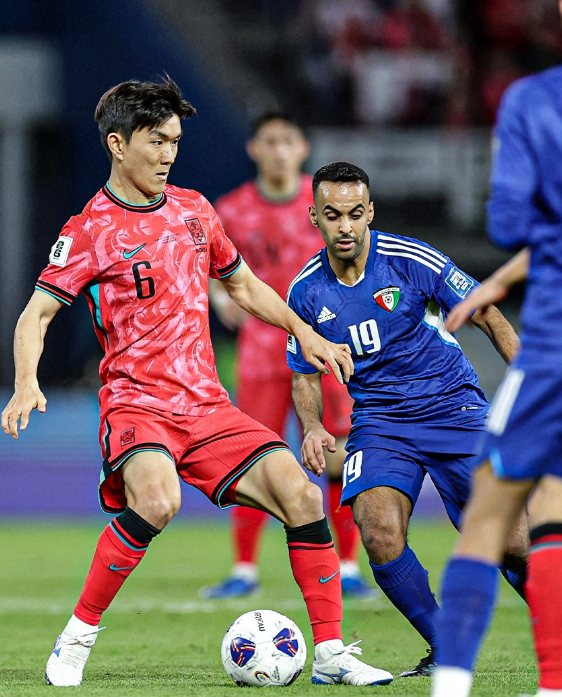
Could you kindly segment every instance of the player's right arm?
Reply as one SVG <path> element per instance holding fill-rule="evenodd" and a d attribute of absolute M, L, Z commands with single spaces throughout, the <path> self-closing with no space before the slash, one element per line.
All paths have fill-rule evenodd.
<path fill-rule="evenodd" d="M 21 315 L 16 326 L 14 338 L 15 384 L 14 393 L 8 404 L 2 413 L 2 428 L 6 434 L 11 434 L 14 439 L 18 439 L 18 423 L 21 419 L 20 429 L 24 431 L 28 424 L 31 411 L 35 409 L 42 413 L 46 411 L 46 399 L 39 387 L 37 376 L 37 371 L 39 360 L 43 351 L 44 339 L 48 326 L 63 304 L 51 296 L 41 291 L 36 290 Z"/>
<path fill-rule="evenodd" d="M 336 452 L 336 439 L 326 431 L 322 423 L 323 407 L 321 380 L 321 372 L 306 373 L 293 372 L 292 395 L 296 414 L 302 426 L 304 436 L 301 450 L 302 464 L 310 471 L 320 477 L 326 466 L 324 447 L 330 452 Z"/>

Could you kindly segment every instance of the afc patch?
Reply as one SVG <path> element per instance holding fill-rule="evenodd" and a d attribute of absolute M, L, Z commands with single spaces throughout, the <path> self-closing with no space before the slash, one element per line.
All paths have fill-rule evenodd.
<path fill-rule="evenodd" d="M 135 427 L 131 427 L 121 432 L 120 437 L 120 443 L 122 447 L 128 445 L 135 443 Z"/>
<path fill-rule="evenodd" d="M 388 312 L 393 312 L 399 302 L 400 294 L 400 287 L 388 287 L 383 289 L 379 289 L 377 292 L 373 293 L 373 297 L 376 303 L 383 309 Z"/>
<path fill-rule="evenodd" d="M 183 219 L 192 237 L 195 244 L 200 245 L 206 244 L 207 240 L 204 232 L 200 222 L 198 218 L 194 218 L 190 219 Z"/>
<path fill-rule="evenodd" d="M 286 350 L 294 354 L 297 354 L 296 338 L 292 335 L 289 334 L 288 337 Z"/>
<path fill-rule="evenodd" d="M 73 242 L 73 238 L 64 235 L 60 235 L 54 245 L 52 246 L 49 258 L 49 263 L 62 267 L 66 265 L 71 246 Z"/>
<path fill-rule="evenodd" d="M 464 299 L 468 293 L 474 286 L 474 281 L 457 268 L 453 267 L 450 271 L 446 279 L 446 283 L 459 297 Z"/>

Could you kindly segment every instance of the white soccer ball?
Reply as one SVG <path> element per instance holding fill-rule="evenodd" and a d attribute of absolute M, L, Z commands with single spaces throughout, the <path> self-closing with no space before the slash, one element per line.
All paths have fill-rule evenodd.
<path fill-rule="evenodd" d="M 295 681 L 302 671 L 306 661 L 306 647 L 302 633 L 296 624 L 289 618 L 272 610 L 254 610 L 244 614 L 234 621 L 227 631 L 222 642 L 221 651 L 222 662 L 227 673 L 237 685 L 262 687 L 267 686 L 286 686 Z"/>

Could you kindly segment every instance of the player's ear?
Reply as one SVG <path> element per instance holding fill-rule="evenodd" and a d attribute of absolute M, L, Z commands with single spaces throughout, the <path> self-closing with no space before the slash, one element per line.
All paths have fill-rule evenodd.
<path fill-rule="evenodd" d="M 121 162 L 123 159 L 123 153 L 125 141 L 122 135 L 116 132 L 108 133 L 107 140 L 107 144 L 110 151 L 113 157 Z"/>
<path fill-rule="evenodd" d="M 374 202 L 370 200 L 369 204 L 368 215 L 368 223 L 370 224 L 372 221 L 374 217 L 375 211 L 374 206 Z"/>
<path fill-rule="evenodd" d="M 246 141 L 246 152 L 249 158 L 254 162 L 256 162 L 256 146 L 255 141 L 254 139 L 250 139 Z"/>
<path fill-rule="evenodd" d="M 309 209 L 309 217 L 311 222 L 313 226 L 318 227 L 319 227 L 318 223 L 317 214 L 316 208 L 314 206 L 310 206 Z"/>

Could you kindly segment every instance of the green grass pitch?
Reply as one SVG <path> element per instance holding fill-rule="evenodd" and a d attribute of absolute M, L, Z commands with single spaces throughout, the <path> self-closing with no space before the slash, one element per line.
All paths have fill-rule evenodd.
<path fill-rule="evenodd" d="M 301 695 L 337 694 L 406 696 L 429 695 L 429 679 L 396 679 L 391 685 L 377 688 L 327 687 L 310 685 L 311 636 L 304 604 L 290 572 L 282 528 L 278 523 L 270 525 L 262 544 L 261 566 L 263 593 L 245 600 L 212 602 L 199 600 L 197 590 L 227 575 L 231 558 L 228 529 L 224 523 L 183 522 L 174 522 L 152 545 L 148 554 L 104 616 L 105 630 L 100 636 L 89 661 L 82 687 L 64 689 L 64 695 L 117 697 L 134 696 L 151 697 L 193 695 L 208 697 L 228 697 L 242 694 L 223 671 L 219 653 L 222 637 L 230 622 L 247 610 L 271 607 L 292 617 L 302 629 L 310 651 L 304 674 L 285 693 Z M 79 594 L 102 523 L 90 524 L 23 523 L 3 522 L 0 562 L 0 695 L 32 697 L 58 692 L 43 683 L 44 666 L 54 640 L 62 628 Z M 473 692 L 475 696 L 515 697 L 521 692 L 533 693 L 536 677 L 526 607 L 502 580 L 500 606 L 482 652 Z M 345 601 L 344 642 L 362 639 L 365 660 L 396 674 L 415 665 L 426 651 L 422 639 L 385 599 L 370 601 Z M 413 522 L 410 542 L 429 572 L 433 587 L 437 589 L 439 576 L 456 535 L 447 523 Z"/>

